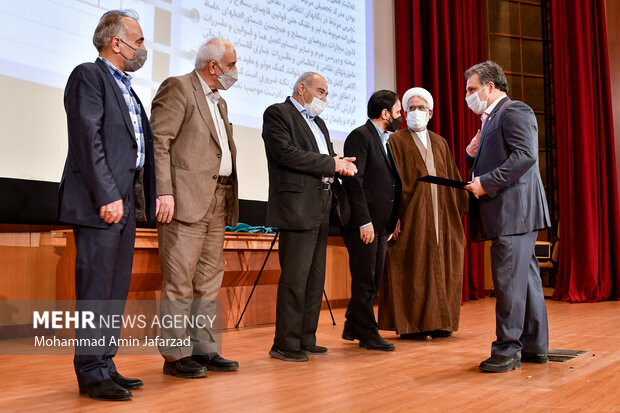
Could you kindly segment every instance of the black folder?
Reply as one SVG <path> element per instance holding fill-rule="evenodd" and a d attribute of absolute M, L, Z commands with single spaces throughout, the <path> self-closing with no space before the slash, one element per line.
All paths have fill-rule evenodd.
<path fill-rule="evenodd" d="M 456 188 L 460 189 L 464 189 L 465 186 L 469 184 L 469 182 L 465 182 L 431 175 L 427 175 L 417 179 L 418 181 L 431 183 L 444 186 Z"/>

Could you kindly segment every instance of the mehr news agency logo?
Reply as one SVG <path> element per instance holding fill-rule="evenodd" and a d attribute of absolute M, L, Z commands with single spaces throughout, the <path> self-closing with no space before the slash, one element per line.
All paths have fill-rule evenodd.
<path fill-rule="evenodd" d="M 144 314 L 97 314 L 92 311 L 33 311 L 33 329 L 44 329 L 67 330 L 76 329 L 96 331 L 117 330 L 121 328 L 156 329 L 203 329 L 213 329 L 217 315 L 203 314 L 193 315 L 168 314 L 159 316 L 155 314 L 148 316 Z M 35 347 L 84 347 L 123 346 L 133 347 L 142 346 L 190 346 L 190 337 L 182 338 L 164 338 L 160 336 L 137 338 L 131 337 L 121 338 L 114 334 L 109 336 L 69 338 L 53 336 L 35 335 L 34 340 Z"/>

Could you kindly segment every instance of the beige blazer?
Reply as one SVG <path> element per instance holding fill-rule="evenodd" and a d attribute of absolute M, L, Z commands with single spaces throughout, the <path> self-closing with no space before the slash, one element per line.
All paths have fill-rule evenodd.
<path fill-rule="evenodd" d="M 174 219 L 190 223 L 197 222 L 206 214 L 215 192 L 221 159 L 221 151 L 214 121 L 211 115 L 198 75 L 194 71 L 186 75 L 168 78 L 162 83 L 153 100 L 151 112 L 151 123 L 154 135 L 155 165 L 158 195 L 173 195 L 175 202 Z M 232 125 L 228 120 L 226 101 L 221 97 L 218 106 L 226 128 L 230 150 L 232 155 L 234 198 L 227 207 L 226 224 L 233 226 L 238 222 L 238 188 L 236 164 L 236 148 L 232 135 Z"/>

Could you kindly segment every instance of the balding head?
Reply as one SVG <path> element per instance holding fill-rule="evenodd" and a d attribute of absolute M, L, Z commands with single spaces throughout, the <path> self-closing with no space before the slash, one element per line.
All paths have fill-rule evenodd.
<path fill-rule="evenodd" d="M 325 102 L 327 101 L 328 89 L 327 83 L 324 77 L 317 73 L 313 72 L 304 72 L 295 83 L 293 92 L 293 96 L 301 105 L 312 102 L 314 97 Z"/>
<path fill-rule="evenodd" d="M 195 61 L 195 69 L 201 70 L 205 68 L 210 61 L 214 61 L 221 65 L 225 52 L 235 52 L 235 47 L 231 42 L 222 38 L 211 38 L 198 49 Z"/>
<path fill-rule="evenodd" d="M 212 90 L 227 88 L 223 86 L 218 82 L 218 77 L 228 72 L 236 71 L 236 67 L 237 57 L 235 47 L 230 41 L 220 38 L 212 38 L 200 47 L 197 53 L 195 63 L 196 70 L 199 75 Z"/>

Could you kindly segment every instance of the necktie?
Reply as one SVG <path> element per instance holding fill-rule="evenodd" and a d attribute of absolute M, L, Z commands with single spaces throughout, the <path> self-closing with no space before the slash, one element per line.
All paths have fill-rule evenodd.
<path fill-rule="evenodd" d="M 489 114 L 485 112 L 481 116 L 481 120 L 482 124 L 481 125 L 481 130 L 484 126 L 484 125 L 487 120 L 489 116 Z"/>
<path fill-rule="evenodd" d="M 305 109 L 301 111 L 301 112 L 306 118 L 310 120 L 314 120 L 315 117 L 314 116 L 310 116 L 307 110 Z"/>

